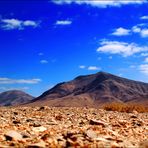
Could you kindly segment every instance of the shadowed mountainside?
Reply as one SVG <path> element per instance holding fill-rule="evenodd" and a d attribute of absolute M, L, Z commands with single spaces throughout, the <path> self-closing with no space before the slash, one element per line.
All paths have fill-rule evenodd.
<path fill-rule="evenodd" d="M 105 103 L 115 102 L 126 103 L 137 103 L 141 104 L 148 105 L 148 84 L 146 83 L 135 81 L 120 77 L 104 72 L 98 72 L 98 73 L 90 75 L 76 77 L 74 80 L 67 82 L 57 84 L 56 86 L 42 94 L 42 95 L 32 101 L 30 105 L 38 105 L 59 106 L 71 106 L 82 107 L 86 106 L 91 107 L 96 107 Z"/>
<path fill-rule="evenodd" d="M 5 106 L 18 105 L 26 103 L 32 100 L 33 99 L 35 98 L 30 95 L 25 93 L 25 92 L 17 90 L 11 90 L 13 91 L 8 91 L 1 93 L 0 94 L 0 106 Z"/>

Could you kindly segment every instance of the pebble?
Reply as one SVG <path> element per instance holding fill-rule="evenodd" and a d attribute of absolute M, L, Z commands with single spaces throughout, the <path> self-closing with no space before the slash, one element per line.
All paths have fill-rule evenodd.
<path fill-rule="evenodd" d="M 43 132 L 47 130 L 47 128 L 43 126 L 39 126 L 41 127 L 34 127 L 31 129 L 35 132 Z"/>
<path fill-rule="evenodd" d="M 92 119 L 89 121 L 90 125 L 100 125 L 104 127 L 108 126 L 107 125 L 105 122 L 97 120 L 92 120 Z"/>
<path fill-rule="evenodd" d="M 87 129 L 86 134 L 89 138 L 93 139 L 97 138 L 97 136 L 96 132 L 95 132 L 92 130 L 88 130 Z"/>
<path fill-rule="evenodd" d="M 21 141 L 23 138 L 21 134 L 15 131 L 11 130 L 12 131 L 9 131 L 5 134 L 6 140 L 11 140 L 9 141 L 16 140 Z"/>
<path fill-rule="evenodd" d="M 121 148 L 119 144 L 115 142 L 114 141 L 111 145 L 111 148 Z"/>
<path fill-rule="evenodd" d="M 28 148 L 46 148 L 46 143 L 44 141 L 40 141 L 40 142 L 28 145 Z"/>

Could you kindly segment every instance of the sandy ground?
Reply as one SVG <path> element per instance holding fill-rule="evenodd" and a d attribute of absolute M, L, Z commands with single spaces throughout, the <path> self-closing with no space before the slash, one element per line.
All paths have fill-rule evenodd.
<path fill-rule="evenodd" d="M 148 113 L 137 113 L 136 111 L 131 113 L 124 113 L 109 111 L 111 112 L 100 109 L 80 108 L 52 108 L 44 106 L 45 107 L 30 107 L 8 108 L 0 108 L 0 148 L 14 147 L 18 147 L 23 148 L 23 147 L 32 148 L 65 147 L 73 147 L 96 148 L 94 147 L 103 148 L 148 148 Z"/>

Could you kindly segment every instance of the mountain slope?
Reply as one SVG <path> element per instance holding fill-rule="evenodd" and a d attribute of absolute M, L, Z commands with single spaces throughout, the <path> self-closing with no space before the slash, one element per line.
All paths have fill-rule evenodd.
<path fill-rule="evenodd" d="M 35 98 L 31 96 L 30 95 L 25 93 L 25 92 L 17 90 L 11 90 L 13 91 L 8 91 L 1 93 L 0 94 L 0 106 L 5 106 L 18 105 L 26 103 L 32 100 L 33 99 Z"/>
<path fill-rule="evenodd" d="M 148 84 L 146 83 L 131 80 L 123 78 L 107 73 L 103 72 L 102 72 L 101 72 L 91 75 L 84 76 L 80 76 L 71 81 L 57 84 L 56 86 L 51 89 L 47 91 L 37 98 L 33 100 L 34 104 L 43 104 L 51 106 L 97 106 L 105 103 L 112 102 L 118 102 L 133 103 L 131 102 L 137 103 L 141 103 L 148 104 Z"/>

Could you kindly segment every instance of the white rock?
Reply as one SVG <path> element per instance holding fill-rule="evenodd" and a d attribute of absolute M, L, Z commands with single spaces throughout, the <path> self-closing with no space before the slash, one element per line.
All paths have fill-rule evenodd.
<path fill-rule="evenodd" d="M 40 142 L 32 144 L 29 145 L 29 147 L 41 148 L 45 148 L 46 147 L 46 143 L 44 141 L 40 141 Z"/>
<path fill-rule="evenodd" d="M 87 130 L 86 133 L 88 137 L 93 139 L 97 138 L 97 134 L 92 130 Z"/>
<path fill-rule="evenodd" d="M 93 119 L 92 121 L 92 119 L 88 122 L 92 125 L 100 125 L 104 127 L 107 127 L 107 124 L 104 122 L 99 120 L 95 120 Z"/>
<path fill-rule="evenodd" d="M 35 132 L 43 132 L 47 130 L 47 128 L 43 126 L 39 126 L 41 127 L 34 127 L 31 129 Z"/>
<path fill-rule="evenodd" d="M 111 144 L 111 148 L 120 148 L 120 145 L 118 143 L 114 142 L 112 143 Z"/>
<path fill-rule="evenodd" d="M 15 131 L 11 130 L 12 131 L 8 131 L 5 135 L 6 139 L 9 140 L 22 140 L 23 138 L 21 134 Z"/>

